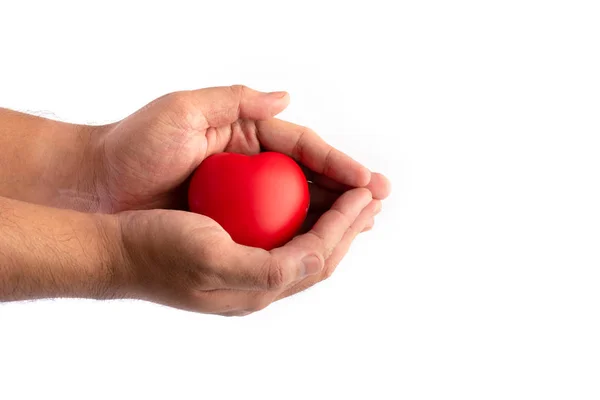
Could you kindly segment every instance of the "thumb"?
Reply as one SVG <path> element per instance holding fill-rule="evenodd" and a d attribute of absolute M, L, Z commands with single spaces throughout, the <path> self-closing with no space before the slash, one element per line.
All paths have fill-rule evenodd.
<path fill-rule="evenodd" d="M 224 286 L 230 289 L 247 290 L 282 290 L 295 282 L 320 271 L 323 263 L 319 258 L 311 254 L 305 254 L 301 251 L 281 251 L 275 250 L 271 252 L 262 249 L 244 246 L 232 242 L 219 258 L 220 266 L 216 268 Z"/>
<path fill-rule="evenodd" d="M 239 119 L 263 120 L 270 119 L 285 109 L 289 103 L 289 97 L 288 93 L 283 91 L 266 93 L 257 91 L 242 85 L 235 85 L 224 87 L 216 87 L 196 90 L 191 92 L 194 102 L 201 110 L 210 128 L 211 127 L 218 127 L 230 124 Z"/>

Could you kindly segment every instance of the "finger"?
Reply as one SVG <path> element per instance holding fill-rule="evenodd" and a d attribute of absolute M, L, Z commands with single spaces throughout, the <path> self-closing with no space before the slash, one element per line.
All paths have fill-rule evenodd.
<path fill-rule="evenodd" d="M 372 192 L 373 198 L 377 199 L 382 200 L 386 198 L 390 195 L 391 189 L 391 182 L 383 175 L 379 173 L 371 173 L 371 180 L 366 187 Z"/>
<path fill-rule="evenodd" d="M 309 184 L 310 202 L 310 210 L 326 210 L 330 208 L 339 197 L 341 193 L 337 193 L 323 188 L 317 185 L 313 184 Z"/>
<path fill-rule="evenodd" d="M 325 259 L 329 256 L 346 231 L 363 209 L 371 200 L 371 193 L 366 189 L 354 189 L 342 195 L 335 203 L 330 210 L 325 213 L 308 233 L 298 236 L 286 245 L 270 252 L 261 249 L 240 245 L 230 240 L 225 243 L 214 244 L 204 251 L 198 258 L 205 261 L 208 270 L 216 274 L 221 288 L 265 291 L 277 291 L 282 290 L 295 282 L 321 270 Z"/>
<path fill-rule="evenodd" d="M 349 185 L 342 184 L 328 177 L 319 174 L 315 174 L 312 179 L 312 182 L 319 186 L 334 192 L 341 193 L 353 189 Z"/>
<path fill-rule="evenodd" d="M 309 211 L 297 235 L 295 236 L 298 236 L 306 233 L 309 232 L 324 212 L 322 211 Z"/>
<path fill-rule="evenodd" d="M 369 231 L 373 228 L 374 224 L 374 218 L 372 217 L 367 223 L 364 228 L 363 228 L 361 232 L 363 233 Z"/>
<path fill-rule="evenodd" d="M 351 189 L 352 187 L 340 183 L 332 179 L 320 174 L 318 174 L 310 169 L 303 165 L 298 163 L 302 170 L 307 180 L 308 181 L 317 185 L 322 188 L 327 189 L 334 192 L 341 193 Z"/>
<path fill-rule="evenodd" d="M 289 103 L 289 95 L 285 92 L 275 92 L 267 93 L 254 90 L 242 85 L 216 87 L 196 90 L 190 92 L 194 106 L 201 110 L 207 124 L 206 128 L 211 127 L 218 127 L 231 124 L 238 119 L 244 119 L 261 120 L 271 118 L 285 109 Z"/>
<path fill-rule="evenodd" d="M 324 175 L 340 183 L 355 187 L 365 187 L 371 179 L 369 170 L 365 167 L 347 155 L 329 145 L 314 132 L 308 128 L 276 119 L 270 119 L 257 122 L 259 140 L 266 149 L 283 153 L 288 155 L 317 173 Z"/>
<path fill-rule="evenodd" d="M 364 208 L 353 224 L 348 228 L 338 245 L 326 261 L 325 266 L 322 273 L 317 275 L 311 276 L 297 283 L 285 290 L 282 294 L 277 297 L 277 300 L 287 297 L 302 291 L 327 278 L 332 274 L 349 249 L 356 236 L 367 227 L 373 219 L 373 216 L 377 214 L 381 208 L 381 203 L 377 200 L 373 200 L 368 206 Z"/>
<path fill-rule="evenodd" d="M 353 223 L 361 212 L 372 200 L 371 194 L 367 189 L 361 188 L 357 189 L 353 189 L 343 194 L 334 204 L 331 209 L 324 213 L 319 219 L 310 231 L 305 234 L 298 236 L 281 248 L 273 250 L 273 253 L 285 254 L 286 252 L 303 248 L 305 252 L 313 252 L 321 259 L 326 260 L 342 238 L 344 234 Z"/>
<path fill-rule="evenodd" d="M 322 210 L 311 210 L 307 215 L 301 229 L 297 235 L 303 234 L 309 231 L 323 214 Z M 362 232 L 369 230 L 373 227 L 374 223 L 374 219 L 373 217 L 369 223 L 368 223 L 366 229 Z M 381 208 L 381 203 L 379 200 L 379 210 L 374 215 L 374 216 L 378 214 Z"/>
<path fill-rule="evenodd" d="M 391 183 L 385 176 L 379 173 L 372 172 L 370 181 L 366 188 L 370 190 L 374 198 L 377 199 L 382 200 L 388 197 L 391 191 Z M 323 175 L 313 174 L 310 179 L 313 183 L 319 186 L 335 192 L 343 192 L 348 190 L 351 188 L 346 185 L 341 184 Z"/>
<path fill-rule="evenodd" d="M 331 276 L 341 261 L 348 251 L 352 243 L 360 232 L 367 226 L 373 217 L 381 211 L 381 201 L 377 200 L 373 200 L 363 211 L 354 225 L 349 228 L 342 239 L 339 244 L 331 255 L 326 261 L 326 265 L 321 277 L 323 279 Z"/>

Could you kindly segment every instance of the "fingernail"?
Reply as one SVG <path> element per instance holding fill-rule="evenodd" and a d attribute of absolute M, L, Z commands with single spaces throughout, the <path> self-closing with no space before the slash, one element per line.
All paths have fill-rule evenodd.
<path fill-rule="evenodd" d="M 321 260 L 316 255 L 310 255 L 303 258 L 301 262 L 302 266 L 301 275 L 303 277 L 316 274 L 321 270 Z"/>
<path fill-rule="evenodd" d="M 267 94 L 269 96 L 276 99 L 280 99 L 284 98 L 287 94 L 287 92 L 283 91 L 277 91 L 275 92 L 271 92 Z"/>

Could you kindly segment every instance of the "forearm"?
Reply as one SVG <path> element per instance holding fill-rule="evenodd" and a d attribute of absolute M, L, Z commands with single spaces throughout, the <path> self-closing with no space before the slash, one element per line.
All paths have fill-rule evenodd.
<path fill-rule="evenodd" d="M 93 210 L 97 201 L 96 191 L 94 186 L 93 171 L 94 150 L 92 145 L 93 131 L 92 127 L 61 122 L 0 108 L 0 196 L 6 197 L 43 205 L 87 211 Z"/>
<path fill-rule="evenodd" d="M 94 298 L 98 299 L 114 297 L 124 278 L 119 272 L 119 230 L 114 216 L 82 213 L 45 207 L 10 199 L 0 197 L 0 301 L 8 301 L 63 297 Z"/>

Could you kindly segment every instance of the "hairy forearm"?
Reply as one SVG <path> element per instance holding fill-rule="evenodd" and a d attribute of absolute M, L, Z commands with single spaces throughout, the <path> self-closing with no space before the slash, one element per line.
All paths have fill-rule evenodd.
<path fill-rule="evenodd" d="M 97 199 L 93 176 L 94 172 L 93 167 L 94 156 L 91 144 L 94 128 L 83 125 L 78 125 L 61 122 L 0 108 L 0 196 L 16 199 L 42 205 L 86 211 L 94 210 Z"/>
<path fill-rule="evenodd" d="M 112 215 L 89 214 L 46 207 L 0 197 L 0 301 L 11 301 L 46 298 L 67 297 L 94 298 L 98 299 L 114 297 L 123 278 L 118 271 L 118 228 Z"/>

